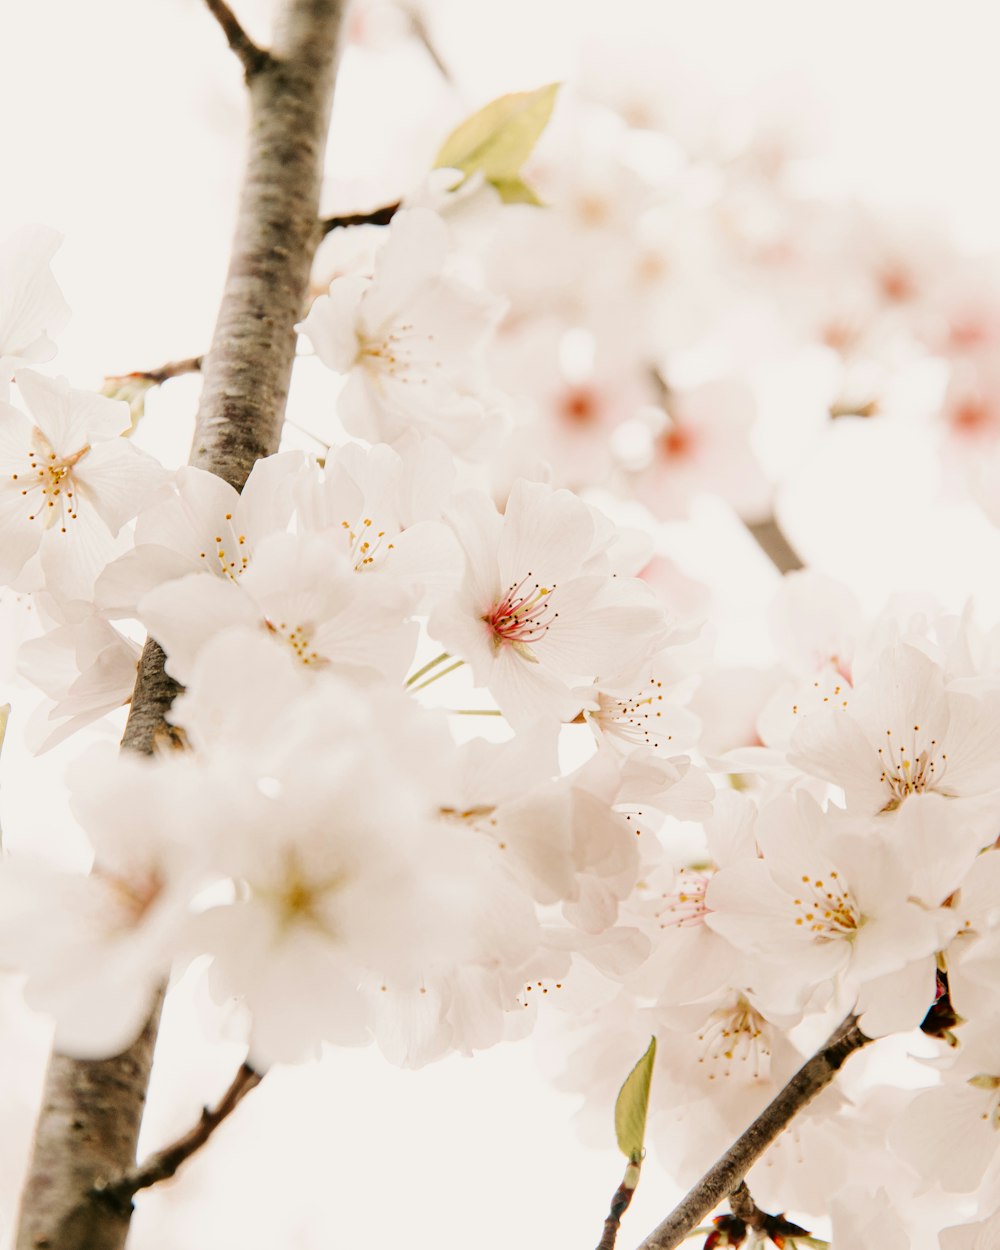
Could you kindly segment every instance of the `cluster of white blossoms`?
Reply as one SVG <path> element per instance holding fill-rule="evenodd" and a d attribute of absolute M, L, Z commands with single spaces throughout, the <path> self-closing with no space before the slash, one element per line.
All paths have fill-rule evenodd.
<path fill-rule="evenodd" d="M 58 1047 L 81 1058 L 116 1054 L 136 1036 L 170 973 L 205 959 L 215 998 L 236 1008 L 255 1068 L 304 1059 L 328 1045 L 376 1043 L 393 1062 L 415 1067 L 452 1052 L 473 1053 L 539 1026 L 562 1047 L 564 1086 L 584 1091 L 601 1117 L 651 1032 L 660 1039 L 650 1125 L 661 1159 L 687 1184 L 756 1116 L 819 1042 L 851 1012 L 872 1041 L 749 1176 L 756 1201 L 806 1221 L 830 1218 L 837 1250 L 908 1245 L 979 1249 L 1000 1238 L 1000 635 L 923 604 L 896 603 L 866 622 L 846 589 L 807 573 L 787 577 L 775 615 L 785 665 L 751 677 L 714 667 L 694 588 L 655 554 L 653 517 L 683 516 L 695 493 L 718 493 L 750 521 L 768 514 L 770 489 L 747 441 L 755 399 L 734 358 L 740 332 L 711 276 L 725 252 L 734 291 L 781 257 L 770 293 L 801 283 L 833 224 L 819 211 L 779 249 L 797 207 L 746 162 L 726 166 L 751 214 L 728 219 L 729 200 L 697 205 L 679 172 L 673 196 L 658 195 L 623 158 L 626 122 L 586 105 L 587 160 L 539 159 L 538 184 L 554 207 L 503 206 L 488 186 L 436 194 L 437 209 L 404 206 L 384 228 L 337 232 L 338 272 L 302 320 L 303 347 L 333 372 L 325 455 L 289 450 L 259 461 L 241 493 L 196 467 L 169 471 L 132 445 L 129 408 L 38 372 L 66 315 L 48 267 L 55 240 L 45 231 L 24 236 L 0 253 L 0 581 L 33 597 L 45 631 L 21 647 L 20 670 L 47 696 L 27 734 L 43 750 L 129 701 L 142 634 L 157 639 L 182 693 L 168 714 L 177 734 L 150 760 L 91 750 L 70 770 L 71 803 L 94 854 L 86 875 L 13 854 L 0 863 L 0 964 L 23 978 L 26 1000 L 54 1019 Z M 865 283 L 832 285 L 799 338 L 841 353 L 838 387 L 850 388 L 854 358 L 878 355 L 919 275 L 888 265 L 887 250 L 870 259 Z M 609 488 L 649 509 L 646 530 L 619 527 L 583 491 Z M 698 375 L 695 346 L 729 334 L 726 369 Z M 911 1055 L 903 1084 L 890 1083 L 885 1054 Z M 934 337 L 918 315 L 908 331 Z"/>

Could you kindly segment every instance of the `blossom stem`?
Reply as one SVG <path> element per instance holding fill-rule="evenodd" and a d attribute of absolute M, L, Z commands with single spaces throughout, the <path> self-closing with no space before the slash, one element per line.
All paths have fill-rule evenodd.
<path fill-rule="evenodd" d="M 438 671 L 418 684 L 409 687 L 411 694 L 428 686 L 440 678 L 445 676 L 459 668 L 464 664 L 464 660 L 460 659 L 446 668 Z"/>
<path fill-rule="evenodd" d="M 616 1241 L 621 1218 L 629 1206 L 638 1183 L 641 1165 L 637 1163 L 630 1163 L 624 1178 L 612 1198 L 608 1215 L 605 1220 L 602 1236 L 595 1250 L 615 1250 Z"/>
<path fill-rule="evenodd" d="M 499 717 L 504 714 L 498 709 L 449 709 L 450 714 L 454 715 L 469 716 L 482 716 Z"/>
<path fill-rule="evenodd" d="M 428 672 L 451 657 L 449 653 L 445 652 L 440 654 L 428 662 L 408 678 L 405 683 L 406 687 L 410 687 Z"/>
<path fill-rule="evenodd" d="M 800 1110 L 831 1082 L 848 1057 L 871 1041 L 857 1026 L 854 1015 L 847 1018 L 828 1040 L 799 1070 L 750 1126 L 705 1174 L 675 1208 L 641 1244 L 638 1250 L 671 1250 L 685 1240 L 708 1213 L 738 1189 L 746 1173 Z"/>

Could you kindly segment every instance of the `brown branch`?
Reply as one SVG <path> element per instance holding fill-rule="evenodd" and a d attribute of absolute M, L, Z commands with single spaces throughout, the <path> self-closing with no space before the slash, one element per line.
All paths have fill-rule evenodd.
<path fill-rule="evenodd" d="M 804 569 L 803 561 L 789 542 L 773 515 L 761 521 L 745 523 L 747 529 L 778 571 L 783 574 Z"/>
<path fill-rule="evenodd" d="M 638 1250 L 672 1250 L 686 1238 L 717 1205 L 737 1190 L 746 1173 L 801 1109 L 829 1084 L 850 1055 L 871 1041 L 856 1025 L 856 1017 L 850 1015 L 825 1044 L 803 1066 L 750 1126 L 695 1185 L 675 1209 L 641 1244 Z"/>
<path fill-rule="evenodd" d="M 214 472 L 240 490 L 256 460 L 277 451 L 295 348 L 295 327 L 305 300 L 311 263 L 318 240 L 319 195 L 343 0 L 286 0 L 277 23 L 272 51 L 249 74 L 250 140 L 230 266 L 211 350 L 203 360 L 204 381 L 190 463 Z M 105 1060 L 89 1061 L 54 1055 L 46 1077 L 32 1159 L 22 1198 L 16 1250 L 123 1250 L 131 1216 L 131 1201 L 110 1201 L 108 1187 L 135 1167 L 137 1138 L 158 1025 L 159 998 L 143 1033 L 124 1054 Z M 164 717 L 178 686 L 164 671 L 164 652 L 150 639 L 144 649 L 122 747 L 148 754 L 169 739 Z M 239 28 L 225 4 L 206 1 L 231 40 Z M 242 43 L 244 58 L 253 44 Z"/>
<path fill-rule="evenodd" d="M 268 65 L 271 59 L 271 54 L 258 46 L 247 34 L 239 21 L 225 0 L 205 0 L 206 6 L 223 31 L 231 49 L 242 63 L 247 83 Z"/>
<path fill-rule="evenodd" d="M 397 201 L 367 212 L 332 216 L 322 219 L 320 223 L 321 231 L 324 236 L 337 228 L 363 225 L 367 224 L 380 225 L 387 225 L 392 219 L 401 206 L 401 202 Z"/>
<path fill-rule="evenodd" d="M 245 1096 L 261 1082 L 263 1076 L 245 1062 L 239 1069 L 227 1090 L 214 1108 L 205 1107 L 197 1124 L 169 1146 L 151 1155 L 145 1163 L 108 1184 L 95 1186 L 98 1194 L 115 1205 L 127 1205 L 138 1190 L 150 1187 L 175 1175 L 180 1166 L 207 1142 L 214 1131 L 232 1112 Z"/>

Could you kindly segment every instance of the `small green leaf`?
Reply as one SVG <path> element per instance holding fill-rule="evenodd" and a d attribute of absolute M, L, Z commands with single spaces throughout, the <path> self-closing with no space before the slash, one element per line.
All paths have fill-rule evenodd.
<path fill-rule="evenodd" d="M 615 1126 L 618 1145 L 622 1152 L 631 1163 L 636 1164 L 642 1160 L 644 1138 L 651 1080 L 656 1050 L 656 1038 L 652 1037 L 648 1048 L 627 1077 L 620 1090 L 615 1107 Z"/>
<path fill-rule="evenodd" d="M 507 204 L 518 203 L 524 203 L 541 207 L 543 203 L 534 190 L 519 177 L 508 179 L 492 179 L 491 183 L 497 191 L 502 202 Z"/>
<path fill-rule="evenodd" d="M 507 94 L 491 102 L 461 123 L 446 139 L 435 160 L 434 168 L 455 168 L 467 175 L 478 172 L 498 189 L 504 202 L 538 203 L 537 198 L 521 179 L 520 173 L 549 120 L 560 84 L 554 83 L 533 91 Z"/>

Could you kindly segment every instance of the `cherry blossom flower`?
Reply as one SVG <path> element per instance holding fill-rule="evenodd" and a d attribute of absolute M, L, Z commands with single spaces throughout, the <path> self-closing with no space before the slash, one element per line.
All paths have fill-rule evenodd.
<path fill-rule="evenodd" d="M 121 633 L 96 611 L 81 620 L 57 624 L 40 637 L 23 643 L 17 656 L 20 673 L 46 693 L 49 701 L 34 713 L 26 730 L 27 743 L 38 753 L 48 750 L 79 729 L 128 702 L 134 686 L 140 647 Z"/>
<path fill-rule="evenodd" d="M 482 496 L 468 495 L 450 519 L 466 553 L 466 576 L 456 597 L 442 601 L 431 616 L 429 633 L 470 664 L 477 684 L 488 688 L 514 727 L 526 725 L 539 717 L 571 719 L 581 710 L 581 694 L 572 685 L 635 665 L 654 649 L 664 630 L 664 616 L 648 589 L 636 579 L 611 577 L 606 554 L 612 535 L 598 525 L 594 512 L 571 494 L 521 480 L 515 485 L 502 518 Z"/>
<path fill-rule="evenodd" d="M 977 1189 L 1000 1144 L 1000 1057 L 994 1028 L 988 1027 L 963 1032 L 963 1046 L 940 1086 L 919 1093 L 890 1128 L 888 1141 L 895 1152 L 917 1170 L 925 1186 L 937 1183 L 948 1192 L 966 1193 Z"/>
<path fill-rule="evenodd" d="M 333 534 L 355 570 L 399 589 L 402 609 L 418 610 L 423 602 L 455 587 L 460 576 L 461 551 L 451 530 L 440 519 L 450 494 L 455 472 L 454 462 L 444 445 L 431 438 L 417 440 L 411 437 L 400 440 L 399 451 L 382 444 L 366 449 L 350 443 L 337 450 L 328 460 L 321 477 L 315 474 L 303 479 L 296 493 L 301 527 Z"/>
<path fill-rule="evenodd" d="M 23 369 L 18 375 L 18 386 L 34 417 L 34 424 L 9 404 L 0 404 L 0 523 L 5 537 L 0 556 L 0 580 L 10 583 L 38 551 L 52 593 L 64 598 L 88 598 L 97 572 L 113 550 L 112 539 L 162 481 L 164 473 L 154 460 L 119 435 L 130 427 L 127 406 L 89 393 L 70 389 L 66 384 Z"/>
<path fill-rule="evenodd" d="M 504 965 L 513 970 L 529 958 L 539 939 L 534 910 L 488 839 L 471 836 L 468 828 L 442 819 L 438 807 L 452 751 L 442 717 L 420 708 L 400 690 L 364 691 L 326 674 L 261 724 L 255 743 L 230 720 L 235 738 L 218 721 L 223 681 L 209 675 L 217 691 L 186 697 L 177 714 L 182 725 L 206 743 L 223 728 L 223 737 L 208 748 L 207 794 L 196 824 L 210 845 L 217 868 L 239 884 L 234 900 L 211 907 L 199 918 L 193 940 L 213 954 L 218 992 L 240 995 L 251 1015 L 251 1055 L 258 1064 L 301 1058 L 325 1040 L 351 1045 L 368 1041 L 377 1015 L 387 1047 L 399 1062 L 423 1063 L 451 1045 L 487 1044 L 477 1026 L 463 1036 L 463 1009 L 452 1000 L 467 979 L 488 999 L 490 978 Z M 513 984 L 496 1000 L 496 1022 L 517 1006 Z M 504 1035 L 500 1022 L 490 1041 Z"/>
<path fill-rule="evenodd" d="M 146 592 L 190 574 L 206 574 L 236 582 L 247 568 L 257 542 L 269 534 L 286 531 L 295 508 L 295 491 L 310 470 L 301 452 L 290 452 L 257 460 L 241 493 L 213 473 L 187 466 L 177 471 L 172 489 L 143 509 L 135 525 L 134 548 L 117 559 L 100 575 L 95 588 L 98 603 L 114 616 L 134 615 L 139 601 Z"/>
<path fill-rule="evenodd" d="M 669 392 L 659 429 L 654 430 L 650 463 L 635 476 L 632 492 L 660 519 L 681 519 L 687 516 L 693 497 L 699 493 L 717 493 L 749 520 L 758 520 L 769 511 L 770 487 L 751 449 L 748 435 L 754 416 L 753 398 L 746 388 L 735 382 L 717 381 L 688 392 Z"/>
<path fill-rule="evenodd" d="M 217 632 L 236 625 L 263 632 L 276 645 L 287 648 L 302 666 L 336 668 L 402 680 L 417 643 L 417 625 L 401 615 L 393 596 L 387 597 L 372 580 L 357 577 L 334 539 L 326 532 L 315 534 L 273 534 L 258 544 L 252 560 L 236 580 L 207 573 L 187 576 L 163 585 L 141 598 L 137 613 L 166 651 L 168 672 L 186 682 L 201 648 Z"/>
<path fill-rule="evenodd" d="M 372 442 L 392 442 L 410 429 L 436 435 L 458 452 L 471 451 L 492 423 L 493 413 L 481 359 L 482 349 L 503 308 L 495 298 L 442 273 L 448 253 L 448 233 L 440 218 L 425 208 L 396 213 L 385 244 L 376 256 L 374 278 L 342 277 L 331 283 L 329 294 L 316 300 L 301 327 L 325 365 L 349 377 L 337 405 L 345 429 Z"/>
<path fill-rule="evenodd" d="M 937 950 L 940 931 L 925 909 L 910 901 L 911 884 L 904 866 L 876 839 L 838 840 L 835 825 L 808 794 L 801 793 L 796 800 L 774 801 L 763 810 L 755 833 L 763 859 L 742 859 L 716 873 L 705 891 L 706 923 L 739 949 L 763 955 L 767 966 L 755 968 L 755 986 L 761 999 L 778 1011 L 792 1011 L 803 1006 L 814 988 L 836 977 L 847 980 L 849 998 L 861 983 L 902 969 Z M 896 1024 L 897 1030 L 915 1026 L 932 1002 L 933 961 L 927 959 L 924 998 L 917 1006 L 917 1019 Z"/>
<path fill-rule="evenodd" d="M 94 847 L 95 865 L 89 876 L 48 868 L 25 857 L 4 860 L 0 877 L 0 958 L 27 973 L 25 995 L 30 1005 L 55 1017 L 56 1043 L 63 1052 L 84 1058 L 103 1058 L 120 1052 L 133 1041 L 146 1021 L 161 984 L 182 947 L 190 917 L 189 906 L 193 894 L 209 880 L 204 843 L 193 838 L 188 816 L 197 804 L 195 772 L 189 761 L 177 756 L 154 764 L 140 757 L 118 757 L 99 748 L 79 761 L 70 776 L 74 808 Z"/>
<path fill-rule="evenodd" d="M 808 715 L 793 737 L 789 759 L 797 766 L 843 787 L 850 811 L 876 813 L 894 812 L 912 796 L 930 792 L 954 799 L 977 799 L 994 794 L 1000 786 L 1000 701 L 989 691 L 981 697 L 949 689 L 942 669 L 917 647 L 901 643 L 884 652 L 879 670 L 849 698 L 845 690 L 840 706 Z M 969 804 L 964 804 L 963 814 L 970 817 Z"/>

